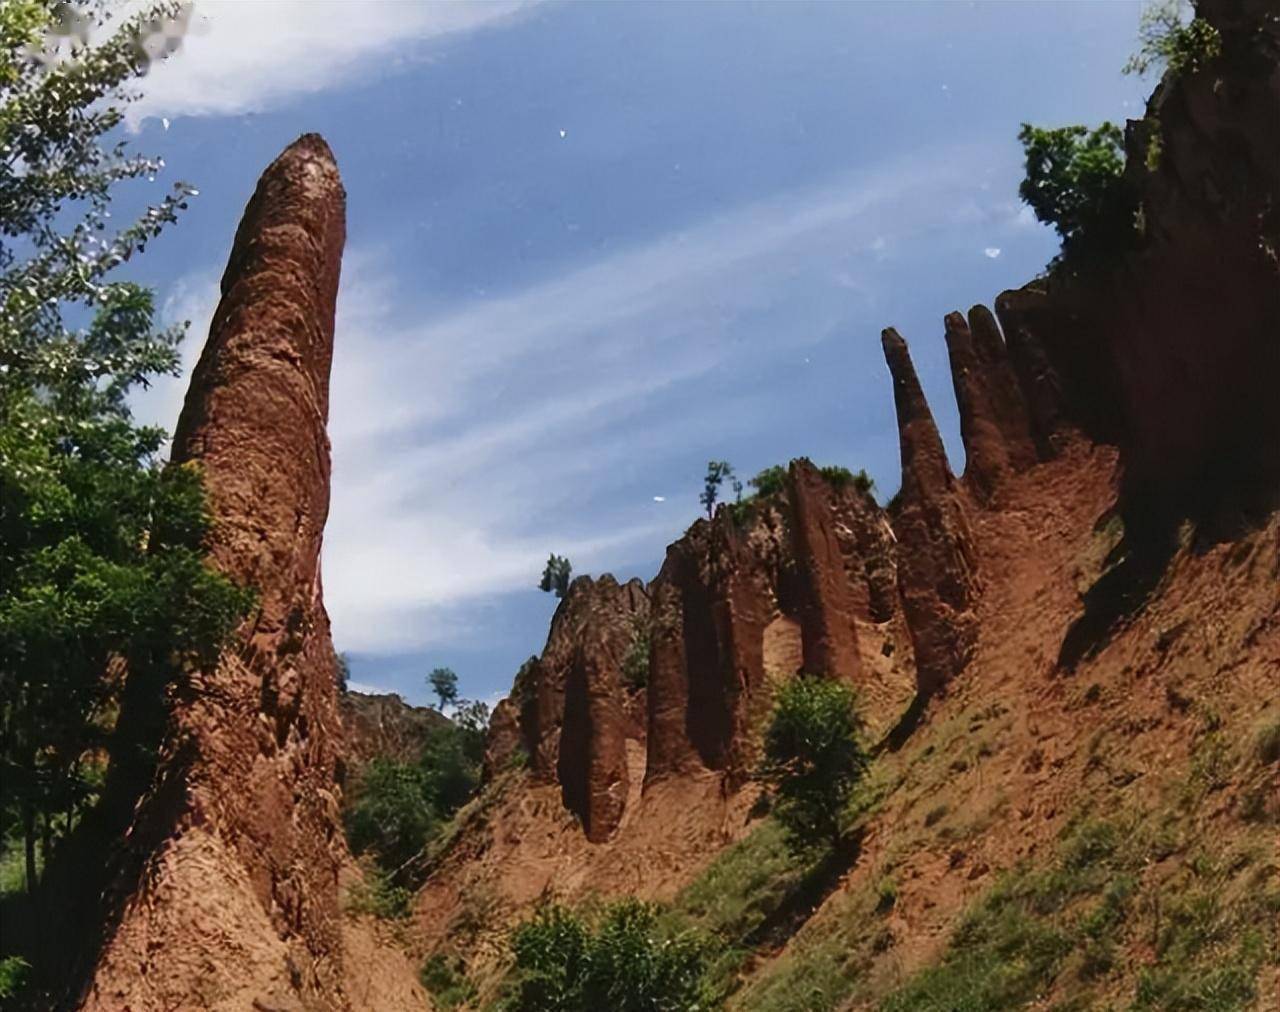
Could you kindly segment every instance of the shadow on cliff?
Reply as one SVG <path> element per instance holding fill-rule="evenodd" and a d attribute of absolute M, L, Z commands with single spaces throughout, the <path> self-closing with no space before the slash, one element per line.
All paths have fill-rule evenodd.
<path fill-rule="evenodd" d="M 56 851 L 34 897 L 20 896 L 0 911 L 5 936 L 25 939 L 26 955 L 33 968 L 32 988 L 16 1008 L 42 1012 L 78 1008 L 85 999 L 91 976 L 103 950 L 120 923 L 129 899 L 146 896 L 149 884 L 145 877 L 147 859 L 173 834 L 186 797 L 188 780 L 196 752 L 188 742 L 164 757 L 163 776 L 156 780 L 161 767 L 160 745 L 169 716 L 163 692 L 144 678 L 125 699 L 113 751 L 117 756 L 100 800 Z"/>
<path fill-rule="evenodd" d="M 808 871 L 775 909 L 743 940 L 743 944 L 754 951 L 767 953 L 779 950 L 803 927 L 838 887 L 842 879 L 854 866 L 861 855 L 864 830 L 860 827 L 843 838 L 839 846 L 833 848 Z"/>
<path fill-rule="evenodd" d="M 1185 547 L 1194 554 L 1204 554 L 1220 543 L 1241 542 L 1263 527 L 1279 504 L 1273 488 L 1226 480 L 1204 483 L 1208 490 L 1197 499 L 1177 498 L 1163 491 L 1156 495 L 1132 496 L 1125 506 L 1125 535 L 1103 562 L 1103 572 L 1083 596 L 1084 612 L 1069 626 L 1058 652 L 1058 670 L 1070 673 L 1081 662 L 1097 654 L 1142 611 L 1156 593 L 1175 555 Z"/>

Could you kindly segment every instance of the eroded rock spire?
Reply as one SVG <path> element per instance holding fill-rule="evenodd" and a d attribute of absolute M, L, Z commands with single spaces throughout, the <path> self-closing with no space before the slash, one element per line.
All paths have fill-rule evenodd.
<path fill-rule="evenodd" d="M 977 633 L 971 607 L 980 588 L 962 494 L 948 466 L 945 450 L 904 341 L 892 327 L 882 332 L 882 345 L 893 383 L 900 442 L 902 479 L 901 497 L 893 527 L 898 540 L 898 580 L 915 654 L 918 699 L 901 727 L 905 733 L 921 713 L 924 705 L 967 663 Z"/>
<path fill-rule="evenodd" d="M 324 139 L 311 133 L 294 142 L 264 171 L 239 227 L 221 287 L 222 294 L 175 433 L 172 459 L 202 469 L 214 522 L 209 562 L 258 594 L 256 606 L 212 671 L 192 673 L 172 701 L 153 788 L 140 802 L 128 838 L 142 870 L 117 886 L 122 906 L 114 930 L 105 942 L 82 1007 L 100 1012 L 130 1009 L 352 1008 L 345 989 L 338 874 L 347 858 L 336 797 L 341 734 L 336 702 L 335 657 L 322 595 L 318 556 L 329 505 L 330 456 L 326 425 L 336 297 L 345 231 L 345 196 L 334 159 Z"/>

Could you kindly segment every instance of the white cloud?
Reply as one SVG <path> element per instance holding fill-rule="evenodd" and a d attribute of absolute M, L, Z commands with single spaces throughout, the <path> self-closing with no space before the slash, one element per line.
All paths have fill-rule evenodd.
<path fill-rule="evenodd" d="M 392 693 L 393 690 L 380 686 L 355 680 L 349 680 L 347 684 L 348 690 L 354 692 L 366 695 L 383 695 Z"/>
<path fill-rule="evenodd" d="M 990 259 L 996 259 L 1000 257 L 1002 250 L 997 247 L 988 247 L 983 250 L 985 256 Z"/>
<path fill-rule="evenodd" d="M 450 0 L 446 2 L 403 2 L 387 0 L 196 0 L 189 30 L 177 55 L 153 65 L 140 100 L 128 109 L 128 122 L 135 127 L 148 117 L 176 118 L 185 115 L 229 115 L 259 111 L 300 96 L 347 84 L 355 74 L 397 64 L 422 41 L 500 23 L 528 4 L 515 0 Z"/>
<path fill-rule="evenodd" d="M 335 480 L 323 562 L 326 598 L 339 648 L 364 655 L 397 653 L 483 636 L 483 604 L 499 595 L 531 589 L 549 551 L 569 555 L 577 572 L 596 572 L 657 555 L 694 515 L 695 488 L 687 489 L 688 510 L 656 509 L 643 493 L 610 499 L 602 492 L 627 480 L 639 461 L 664 459 L 696 433 L 714 431 L 719 439 L 768 415 L 745 395 L 735 395 L 731 417 L 698 387 L 727 362 L 788 360 L 821 335 L 800 329 L 743 344 L 742 323 L 815 285 L 859 296 L 831 280 L 830 263 L 846 257 L 846 273 L 874 263 L 872 239 L 899 244 L 930 227 L 930 209 L 952 200 L 981 154 L 965 149 L 917 166 L 888 166 L 883 172 L 746 206 L 521 290 L 424 313 L 410 284 L 397 286 L 396 251 L 354 247 L 344 261 L 330 406 Z M 167 312 L 192 318 L 194 354 L 215 306 L 217 273 L 213 269 L 178 286 Z M 147 408 L 170 426 L 181 399 L 177 390 L 164 390 Z"/>

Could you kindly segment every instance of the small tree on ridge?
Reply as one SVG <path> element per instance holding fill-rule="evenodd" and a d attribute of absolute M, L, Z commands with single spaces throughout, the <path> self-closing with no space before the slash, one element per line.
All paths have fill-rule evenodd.
<path fill-rule="evenodd" d="M 545 592 L 554 592 L 557 598 L 563 598 L 567 592 L 571 579 L 572 567 L 568 558 L 559 556 L 553 553 L 549 557 L 543 572 L 538 588 Z"/>
<path fill-rule="evenodd" d="M 450 668 L 439 667 L 431 671 L 428 677 L 429 684 L 439 700 L 439 709 L 443 710 L 448 706 L 455 704 L 458 700 L 457 675 Z"/>

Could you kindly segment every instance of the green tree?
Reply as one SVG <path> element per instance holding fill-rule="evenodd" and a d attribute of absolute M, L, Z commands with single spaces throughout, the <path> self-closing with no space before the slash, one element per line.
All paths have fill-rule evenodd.
<path fill-rule="evenodd" d="M 1018 136 L 1025 152 L 1025 175 L 1018 192 L 1040 221 L 1052 225 L 1062 237 L 1062 259 L 1078 263 L 1084 256 L 1106 256 L 1131 246 L 1136 236 L 1134 220 L 1138 205 L 1136 198 L 1124 179 L 1124 138 L 1120 128 L 1107 121 L 1093 131 L 1082 125 L 1048 129 L 1023 123 Z"/>
<path fill-rule="evenodd" d="M 11 0 L 0 6 L 0 815 L 6 835 L 15 819 L 24 845 L 28 887 L 37 884 L 36 839 L 47 852 L 92 797 L 91 758 L 104 750 L 134 752 L 112 734 L 112 716 L 125 681 L 147 683 L 153 699 L 190 666 L 212 664 L 252 599 L 204 564 L 204 548 L 210 525 L 200 474 L 193 466 L 161 468 L 162 430 L 135 424 L 127 397 L 157 375 L 177 374 L 183 328 L 156 329 L 151 291 L 113 276 L 119 266 L 144 249 L 179 213 L 194 190 L 183 184 L 120 231 L 109 230 L 109 204 L 117 183 L 158 173 L 163 162 L 127 153 L 125 144 L 105 140 L 121 123 L 131 80 L 145 70 L 144 36 L 149 27 L 180 14 L 177 4 L 161 4 L 119 24 L 103 41 L 89 45 L 90 28 L 108 28 L 109 4 L 94 4 L 85 15 L 52 0 Z M 73 45 L 55 54 L 57 39 Z"/>
<path fill-rule="evenodd" d="M 785 682 L 778 691 L 765 737 L 759 775 L 770 786 L 775 800 L 774 811 L 796 850 L 805 851 L 823 842 L 838 848 L 842 837 L 844 813 L 853 791 L 865 772 L 868 758 L 859 740 L 854 691 L 841 681 L 802 675 Z"/>
<path fill-rule="evenodd" d="M 544 569 L 538 588 L 545 592 L 554 592 L 557 598 L 564 598 L 568 590 L 571 580 L 572 567 L 569 558 L 558 556 L 553 553 L 549 557 Z"/>
<path fill-rule="evenodd" d="M 362 771 L 354 788 L 354 799 L 344 816 L 349 845 L 356 856 L 371 855 L 381 870 L 394 873 L 417 855 L 438 825 L 439 816 L 431 801 L 425 771 L 419 764 L 397 761 L 383 756 L 370 761 Z"/>
<path fill-rule="evenodd" d="M 348 686 L 350 679 L 350 664 L 348 655 L 344 652 L 340 652 L 336 654 L 335 669 L 335 676 L 339 692 L 344 693 L 348 691 Z"/>
<path fill-rule="evenodd" d="M 749 480 L 749 484 L 757 490 L 757 494 L 761 496 L 767 496 L 779 493 L 785 490 L 787 477 L 787 469 L 781 465 L 774 465 L 760 471 L 756 476 Z"/>
<path fill-rule="evenodd" d="M 708 518 L 713 517 L 715 505 L 719 497 L 719 488 L 724 481 L 732 479 L 740 498 L 741 486 L 734 476 L 733 467 L 726 461 L 709 461 L 704 481 L 704 490 L 699 497 L 700 502 L 707 512 Z"/>
<path fill-rule="evenodd" d="M 484 702 L 460 700 L 451 723 L 433 732 L 426 742 L 420 762 L 428 795 L 442 821 L 446 820 L 473 796 L 479 786 L 486 744 L 489 712 Z"/>
<path fill-rule="evenodd" d="M 448 668 L 439 667 L 429 672 L 428 681 L 439 702 L 439 709 L 443 709 L 457 702 L 458 698 L 457 684 L 458 680 L 455 672 Z"/>
<path fill-rule="evenodd" d="M 349 845 L 355 855 L 370 858 L 382 880 L 375 880 L 375 886 L 384 890 L 416 885 L 417 877 L 414 861 L 456 811 L 474 795 L 480 783 L 489 712 L 486 704 L 458 699 L 454 719 L 431 731 L 417 760 L 400 760 L 384 757 L 372 760 L 360 771 L 350 792 L 344 820 Z"/>
<path fill-rule="evenodd" d="M 545 907 L 513 931 L 510 941 L 515 960 L 504 1006 L 510 1012 L 650 1012 L 687 1012 L 716 1007 L 708 980 L 710 949 L 703 939 L 689 931 L 677 931 L 663 924 L 659 908 L 630 898 L 608 906 L 594 927 L 576 914 L 557 905 Z"/>
<path fill-rule="evenodd" d="M 1157 0 L 1145 7 L 1139 19 L 1139 50 L 1124 64 L 1123 73 L 1143 75 L 1153 68 L 1165 67 L 1171 74 L 1194 73 L 1221 54 L 1221 37 L 1217 29 L 1202 18 L 1194 15 L 1189 22 L 1184 20 L 1187 14 L 1192 12 L 1192 5 L 1185 0 Z"/>
<path fill-rule="evenodd" d="M 631 638 L 622 665 L 622 673 L 627 686 L 633 689 L 643 688 L 647 685 L 650 671 L 651 635 L 649 617 L 633 614 L 629 619 Z"/>

